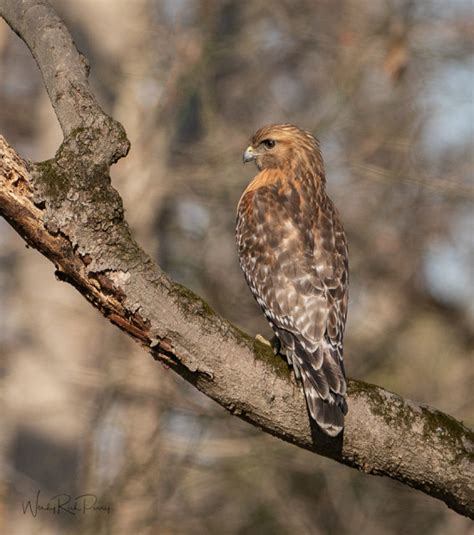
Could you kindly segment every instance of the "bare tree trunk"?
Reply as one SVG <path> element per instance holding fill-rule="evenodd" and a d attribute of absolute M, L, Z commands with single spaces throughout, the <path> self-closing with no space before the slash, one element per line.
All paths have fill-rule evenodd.
<path fill-rule="evenodd" d="M 54 159 L 39 163 L 26 163 L 0 136 L 0 213 L 27 242 L 55 264 L 57 277 L 70 283 L 107 318 L 141 344 L 155 359 L 165 363 L 200 390 L 234 414 L 267 432 L 294 444 L 371 474 L 388 476 L 442 500 L 451 508 L 464 515 L 473 516 L 472 468 L 473 434 L 455 419 L 429 407 L 417 405 L 379 387 L 350 380 L 348 400 L 350 410 L 343 435 L 332 440 L 310 426 L 301 389 L 294 383 L 285 364 L 265 346 L 254 340 L 214 313 L 205 302 L 188 290 L 172 282 L 135 242 L 124 219 L 121 199 L 110 183 L 109 166 L 128 153 L 129 143 L 122 126 L 102 112 L 90 90 L 87 80 L 88 69 L 86 59 L 77 51 L 65 26 L 46 2 L 38 0 L 0 0 L 0 13 L 16 33 L 26 42 L 37 62 L 64 135 L 64 140 Z"/>

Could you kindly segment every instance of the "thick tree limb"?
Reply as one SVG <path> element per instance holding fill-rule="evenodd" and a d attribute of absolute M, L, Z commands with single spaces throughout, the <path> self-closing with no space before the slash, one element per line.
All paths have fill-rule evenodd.
<path fill-rule="evenodd" d="M 46 2 L 30 0 L 0 0 L 0 13 L 28 45 L 38 63 L 65 136 L 64 141 L 53 160 L 36 164 L 26 163 L 0 136 L 0 213 L 30 245 L 38 250 L 55 264 L 58 277 L 70 283 L 112 322 L 136 340 L 158 360 L 164 362 L 196 387 L 228 410 L 261 429 L 282 439 L 367 473 L 388 476 L 442 500 L 451 508 L 465 515 L 474 516 L 472 456 L 474 451 L 473 433 L 453 418 L 429 407 L 418 405 L 376 386 L 357 381 L 349 381 L 349 411 L 343 436 L 333 440 L 311 428 L 302 391 L 293 381 L 285 363 L 268 348 L 245 334 L 216 314 L 196 295 L 170 280 L 135 243 L 124 220 L 121 199 L 110 183 L 109 166 L 129 150 L 123 127 L 104 114 L 89 91 L 84 60 L 77 52 L 67 30 Z"/>

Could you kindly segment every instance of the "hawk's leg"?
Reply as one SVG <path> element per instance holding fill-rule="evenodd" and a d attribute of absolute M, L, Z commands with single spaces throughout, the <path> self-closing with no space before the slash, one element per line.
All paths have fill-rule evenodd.
<path fill-rule="evenodd" d="M 285 360 L 288 364 L 288 366 L 294 370 L 294 374 L 291 374 L 292 380 L 299 384 L 300 379 L 300 375 L 299 368 L 294 365 L 292 357 L 291 358 L 292 353 L 287 351 L 282 348 L 281 340 L 275 335 L 269 340 L 258 333 L 255 338 L 258 341 L 272 348 L 274 354 L 279 356 Z"/>

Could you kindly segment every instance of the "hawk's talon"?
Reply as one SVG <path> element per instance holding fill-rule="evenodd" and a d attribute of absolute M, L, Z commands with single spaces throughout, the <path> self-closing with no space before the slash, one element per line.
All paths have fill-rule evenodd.
<path fill-rule="evenodd" d="M 270 341 L 268 340 L 263 336 L 259 334 L 258 333 L 255 337 L 255 341 L 256 340 L 270 347 L 273 347 Z"/>
<path fill-rule="evenodd" d="M 257 334 L 254 339 L 270 347 L 275 355 L 281 354 L 280 353 L 281 345 L 280 341 L 277 336 L 273 336 L 270 340 L 268 340 L 263 336 L 259 334 Z"/>
<path fill-rule="evenodd" d="M 271 344 L 274 354 L 277 355 L 281 355 L 281 343 L 279 338 L 275 335 L 271 338 L 270 343 Z"/>

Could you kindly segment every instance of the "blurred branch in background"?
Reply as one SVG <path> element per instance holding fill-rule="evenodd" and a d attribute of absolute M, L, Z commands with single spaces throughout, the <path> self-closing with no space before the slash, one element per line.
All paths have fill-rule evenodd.
<path fill-rule="evenodd" d="M 280 3 L 270 12 L 264 2 L 140 2 L 114 4 L 85 2 L 55 3 L 94 66 L 93 86 L 101 101 L 126 125 L 135 150 L 115 171 L 114 181 L 123 195 L 134 232 L 174 278 L 200 292 L 220 312 L 247 329 L 263 332 L 264 324 L 245 287 L 234 257 L 232 212 L 242 186 L 242 170 L 236 167 L 243 139 L 264 121 L 291 120 L 319 132 L 328 161 L 328 178 L 350 234 L 353 288 L 348 343 L 350 372 L 469 419 L 472 332 L 468 318 L 471 282 L 465 273 L 470 208 L 455 190 L 468 192 L 469 150 L 460 136 L 464 128 L 440 99 L 447 80 L 463 80 L 467 18 L 410 2 L 400 2 L 393 10 L 375 2 Z M 10 313 L 0 316 L 2 353 L 7 356 L 5 431 L 2 452 L 15 471 L 8 493 L 17 488 L 17 503 L 32 484 L 58 490 L 53 473 L 64 473 L 68 489 L 96 488 L 112 500 L 117 510 L 110 520 L 88 519 L 85 528 L 96 534 L 108 524 L 125 533 L 140 527 L 154 532 L 219 532 L 224 521 L 233 532 L 337 531 L 351 533 L 356 525 L 368 532 L 407 530 L 406 515 L 411 517 L 410 529 L 443 533 L 468 529 L 458 518 L 417 496 L 323 462 L 226 419 L 215 407 L 166 374 L 158 373 L 121 337 L 117 337 L 53 281 L 36 283 L 48 269 L 13 243 L 1 251 L 0 291 Z M 26 60 L 14 61 L 19 49 L 0 26 L 5 92 L 0 92 L 2 129 L 21 151 L 37 160 L 58 137 L 45 99 L 38 98 L 40 86 Z M 77 146 L 100 147 L 115 128 L 105 119 L 102 139 L 86 129 L 75 140 L 68 137 L 52 164 L 67 184 L 72 175 L 83 193 L 92 175 L 99 186 L 104 169 L 97 169 L 97 154 L 77 165 L 64 167 Z M 106 286 L 105 308 L 113 303 L 113 289 L 125 281 L 113 280 L 94 253 L 84 271 L 100 273 L 90 291 L 97 297 Z M 243 347 L 234 356 L 233 381 L 264 365 Z M 104 195 L 92 220 L 99 223 L 105 211 L 114 209 L 111 231 L 122 213 L 114 193 L 103 187 Z M 74 230 L 74 222 L 45 202 L 48 229 Z M 137 335 L 144 329 L 134 309 L 121 323 Z M 304 402 L 295 394 L 294 427 L 303 430 Z M 127 229 L 117 239 L 103 238 L 104 249 L 128 242 Z M 352 168 L 353 161 L 388 177 L 375 184 L 364 168 Z M 32 449 L 42 455 L 46 472 L 30 461 Z M 208 389 L 219 380 L 204 374 L 197 385 Z M 193 356 L 193 370 L 201 340 L 181 357 Z M 37 420 L 36 407 L 48 407 L 48 419 Z M 196 362 L 208 371 L 209 348 Z M 77 229 L 73 242 L 79 244 L 88 228 Z M 227 456 L 221 453 L 223 437 L 230 437 Z M 17 398 L 18 388 L 28 388 L 29 399 Z M 111 152 L 103 161 L 114 159 L 114 143 L 104 143 Z M 442 186 L 429 194 L 432 176 Z M 384 429 L 393 433 L 396 427 L 379 419 Z M 275 392 L 288 380 L 276 377 Z M 451 100 L 465 96 L 449 88 Z M 26 105 L 42 112 L 22 114 Z M 155 312 L 166 305 L 156 296 Z M 412 409 L 401 403 L 397 415 Z M 366 440 L 372 430 L 357 430 Z M 443 479 L 456 475 L 447 467 Z M 232 398 L 233 410 L 243 409 Z M 365 470 L 378 471 L 369 461 Z M 392 444 L 404 443 L 399 434 Z"/>
<path fill-rule="evenodd" d="M 382 181 L 403 181 L 421 186 L 425 188 L 454 199 L 467 200 L 474 201 L 474 187 L 460 184 L 459 181 L 440 179 L 436 179 L 432 177 L 425 179 L 416 177 L 412 177 L 404 175 L 392 175 L 382 168 L 376 166 L 359 163 L 353 163 L 354 172 L 364 176 L 370 179 Z"/>

